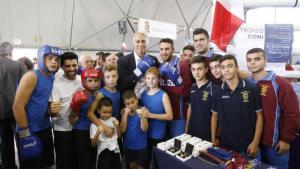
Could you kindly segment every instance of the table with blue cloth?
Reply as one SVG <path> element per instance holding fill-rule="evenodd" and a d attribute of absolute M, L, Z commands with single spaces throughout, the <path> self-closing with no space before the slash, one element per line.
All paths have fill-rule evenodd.
<path fill-rule="evenodd" d="M 152 163 L 153 169 L 216 169 L 221 167 L 219 166 L 217 166 L 201 160 L 202 159 L 196 158 L 192 158 L 184 162 L 181 161 L 174 156 L 172 156 L 161 150 L 156 147 L 154 147 L 153 150 L 152 159 Z M 259 166 L 258 169 L 267 169 L 271 166 L 264 164 L 263 164 Z"/>

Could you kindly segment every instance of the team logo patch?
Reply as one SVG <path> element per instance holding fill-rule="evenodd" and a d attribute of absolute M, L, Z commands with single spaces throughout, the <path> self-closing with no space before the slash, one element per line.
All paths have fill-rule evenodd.
<path fill-rule="evenodd" d="M 209 94 L 209 92 L 207 91 L 203 91 L 202 100 L 207 101 Z"/>
<path fill-rule="evenodd" d="M 249 91 L 245 91 L 241 92 L 243 100 L 243 102 L 249 102 Z"/>
<path fill-rule="evenodd" d="M 261 85 L 261 89 L 260 94 L 262 96 L 266 96 L 268 91 L 268 88 L 271 86 L 267 85 Z"/>

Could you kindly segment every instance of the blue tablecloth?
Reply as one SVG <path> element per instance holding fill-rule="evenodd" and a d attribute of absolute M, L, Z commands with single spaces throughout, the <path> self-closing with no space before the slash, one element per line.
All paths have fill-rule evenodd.
<path fill-rule="evenodd" d="M 163 151 L 155 147 L 153 148 L 153 152 L 152 161 L 153 169 L 216 169 L 220 167 L 208 163 L 201 160 L 197 158 L 192 158 L 184 162 L 181 161 L 175 157 L 170 155 Z M 265 165 L 267 164 L 263 164 L 257 169 L 267 169 L 271 166 Z"/>

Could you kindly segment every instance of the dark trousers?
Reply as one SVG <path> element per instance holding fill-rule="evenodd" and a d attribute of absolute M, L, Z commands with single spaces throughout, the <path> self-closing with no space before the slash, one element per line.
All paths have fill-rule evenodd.
<path fill-rule="evenodd" d="M 75 160 L 74 157 L 74 148 L 73 144 L 74 144 L 72 135 L 72 131 L 54 131 L 54 141 L 56 156 L 56 165 L 57 169 L 72 169 L 76 166 L 74 164 L 73 166 Z"/>
<path fill-rule="evenodd" d="M 43 148 L 41 156 L 38 157 L 33 159 L 27 160 L 20 160 L 20 169 L 38 169 L 52 166 L 53 164 L 54 166 L 54 149 L 52 132 L 51 128 L 48 128 L 34 133 L 40 140 L 42 142 Z"/>
<path fill-rule="evenodd" d="M 17 168 L 15 162 L 15 155 L 14 142 L 14 138 L 15 132 L 14 134 L 15 126 L 15 121 L 12 117 L 11 119 L 0 120 L 0 145 L 1 159 L 0 159 L 2 164 L 0 164 L 3 169 L 15 169 Z"/>
<path fill-rule="evenodd" d="M 121 167 L 120 157 L 120 153 L 114 153 L 114 151 L 111 151 L 107 149 L 104 149 L 98 156 L 97 165 L 97 169 L 120 169 Z"/>
<path fill-rule="evenodd" d="M 77 168 L 80 169 L 90 169 L 92 164 L 91 161 L 91 157 L 92 151 L 91 143 L 90 139 L 89 130 L 79 130 L 75 129 L 73 130 L 75 145 L 74 143 L 75 148 L 77 161 L 76 160 Z"/>
<path fill-rule="evenodd" d="M 290 148 L 289 165 L 289 169 L 296 169 L 300 168 L 300 136 L 298 136 L 291 145 Z"/>
<path fill-rule="evenodd" d="M 148 153 L 149 161 L 151 161 L 152 157 L 152 151 L 153 147 L 157 145 L 159 143 L 165 141 L 165 139 L 155 139 L 148 137 Z"/>

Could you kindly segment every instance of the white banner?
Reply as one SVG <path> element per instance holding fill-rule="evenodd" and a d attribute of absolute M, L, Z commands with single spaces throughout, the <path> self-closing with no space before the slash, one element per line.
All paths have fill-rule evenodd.
<path fill-rule="evenodd" d="M 242 24 L 241 26 L 235 35 L 234 39 L 236 46 L 236 52 L 235 52 L 238 63 L 241 70 L 247 71 L 246 56 L 247 51 L 252 48 L 256 48 L 256 47 L 264 49 L 265 33 L 264 25 L 250 25 Z"/>
<path fill-rule="evenodd" d="M 176 40 L 177 38 L 177 26 L 178 25 L 174 24 L 163 22 L 152 20 L 147 19 L 139 18 L 138 27 L 138 31 L 141 32 L 146 32 L 148 36 L 148 37 L 163 38 L 172 38 L 170 39 Z"/>

